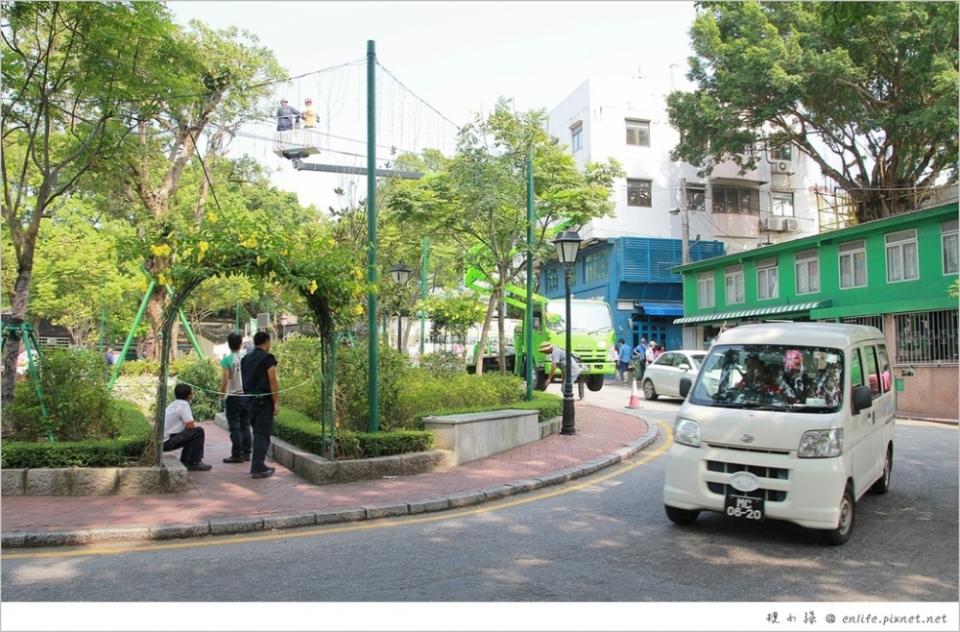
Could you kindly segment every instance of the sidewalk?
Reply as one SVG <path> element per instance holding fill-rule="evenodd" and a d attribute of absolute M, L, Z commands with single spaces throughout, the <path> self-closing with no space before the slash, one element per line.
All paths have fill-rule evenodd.
<path fill-rule="evenodd" d="M 233 519 L 245 519 L 232 532 L 297 525 L 262 519 L 300 514 L 300 524 L 313 524 L 303 514 L 339 512 L 343 520 L 415 513 L 409 505 L 430 499 L 444 501 L 420 512 L 457 506 L 456 495 L 475 493 L 461 504 L 469 504 L 564 481 L 575 476 L 552 476 L 557 472 L 593 463 L 592 471 L 619 461 L 629 451 L 634 452 L 654 441 L 656 429 L 635 416 L 588 405 L 577 406 L 577 435 L 569 436 L 553 435 L 545 439 L 454 468 L 390 480 L 376 480 L 316 487 L 276 463 L 277 473 L 270 479 L 252 480 L 248 464 L 222 464 L 222 458 L 230 455 L 229 435 L 211 422 L 203 424 L 206 432 L 205 461 L 214 467 L 209 473 L 190 473 L 191 489 L 184 494 L 125 497 L 3 497 L 2 502 L 2 533 L 5 546 L 23 545 L 21 535 L 111 529 L 114 538 L 158 538 L 161 526 L 202 525 L 212 521 L 224 526 Z M 478 491 L 513 483 L 516 489 L 477 495 Z M 62 543 L 104 539 L 86 536 L 60 539 Z M 175 530 L 166 529 L 175 537 L 201 532 L 197 528 L 175 535 Z M 54 544 L 53 540 L 34 539 L 33 545 Z M 231 532 L 228 526 L 221 529 L 211 527 L 209 532 Z"/>

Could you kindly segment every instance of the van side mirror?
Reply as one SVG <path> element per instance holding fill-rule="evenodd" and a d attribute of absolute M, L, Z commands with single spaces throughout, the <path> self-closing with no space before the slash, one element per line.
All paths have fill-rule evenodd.
<path fill-rule="evenodd" d="M 680 379 L 679 386 L 679 393 L 681 397 L 686 398 L 691 388 L 692 384 L 691 380 L 685 377 Z"/>
<path fill-rule="evenodd" d="M 853 388 L 853 403 L 854 415 L 864 410 L 872 407 L 872 396 L 869 386 L 862 385 Z"/>

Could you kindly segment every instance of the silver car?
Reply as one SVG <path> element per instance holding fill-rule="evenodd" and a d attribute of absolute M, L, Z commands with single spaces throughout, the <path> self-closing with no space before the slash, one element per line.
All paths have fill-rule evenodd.
<path fill-rule="evenodd" d="M 642 388 L 645 399 L 654 400 L 661 396 L 681 398 L 679 391 L 680 378 L 687 377 L 694 382 L 702 362 L 706 355 L 706 351 L 686 350 L 663 352 L 653 363 L 647 365 L 643 377 Z"/>

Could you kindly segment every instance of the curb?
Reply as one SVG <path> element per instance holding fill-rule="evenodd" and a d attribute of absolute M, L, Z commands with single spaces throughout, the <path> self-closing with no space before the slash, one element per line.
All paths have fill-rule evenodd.
<path fill-rule="evenodd" d="M 3 549 L 82 545 L 110 541 L 155 541 L 186 538 L 209 535 L 224 535 L 371 520 L 382 518 L 437 512 L 480 504 L 554 485 L 559 485 L 597 472 L 626 460 L 654 443 L 660 434 L 658 424 L 648 422 L 648 432 L 637 440 L 611 453 L 581 464 L 532 478 L 498 484 L 482 489 L 457 492 L 444 497 L 422 498 L 407 502 L 399 501 L 391 503 L 314 512 L 280 512 L 255 516 L 221 517 L 190 524 L 169 524 L 146 527 L 133 527 L 32 532 L 10 532 L 0 534 L 0 545 Z"/>

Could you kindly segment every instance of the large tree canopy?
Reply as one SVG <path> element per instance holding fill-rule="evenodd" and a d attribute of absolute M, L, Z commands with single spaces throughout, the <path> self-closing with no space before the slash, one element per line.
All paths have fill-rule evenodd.
<path fill-rule="evenodd" d="M 958 142 L 958 15 L 956 2 L 750 2 L 703 2 L 690 34 L 694 51 L 688 76 L 697 85 L 694 92 L 673 92 L 668 99 L 670 121 L 682 134 L 673 158 L 706 167 L 731 158 L 747 169 L 758 161 L 756 152 L 743 153 L 745 148 L 795 144 L 854 199 L 861 222 L 908 210 L 941 180 L 956 181 Z"/>

